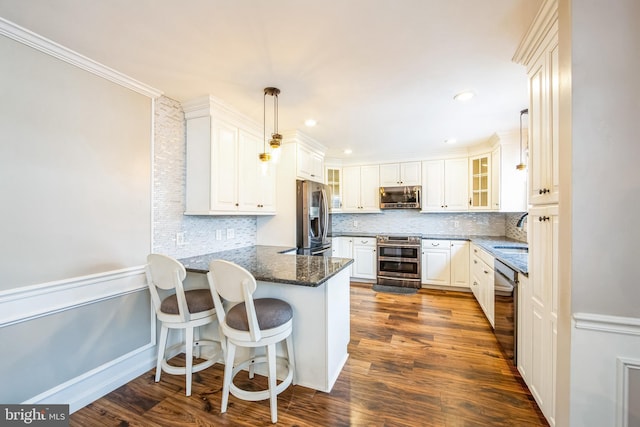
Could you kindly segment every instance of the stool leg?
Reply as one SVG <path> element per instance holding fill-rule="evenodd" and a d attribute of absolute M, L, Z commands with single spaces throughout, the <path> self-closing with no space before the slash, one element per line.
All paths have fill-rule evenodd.
<path fill-rule="evenodd" d="M 276 381 L 276 351 L 275 344 L 269 344 L 266 349 L 267 353 L 268 365 L 268 378 L 270 401 L 271 419 L 273 424 L 277 422 L 277 404 Z"/>
<path fill-rule="evenodd" d="M 193 359 L 194 327 L 189 327 L 185 329 L 186 338 L 185 336 L 186 358 L 186 366 L 185 370 L 186 384 L 186 396 L 191 396 L 192 374 Z"/>
<path fill-rule="evenodd" d="M 194 355 L 196 358 L 200 358 L 200 352 L 201 354 L 199 342 L 200 340 L 200 328 L 195 326 L 194 331 L 194 340 L 195 350 Z"/>
<path fill-rule="evenodd" d="M 164 354 L 167 340 L 168 332 L 168 328 L 162 323 L 160 337 L 158 344 L 158 352 L 156 368 L 155 382 L 159 382 L 161 376 L 162 368 L 162 362 L 164 359 Z"/>
<path fill-rule="evenodd" d="M 251 363 L 249 366 L 249 378 L 252 379 L 254 378 L 255 364 L 256 363 Z M 255 347 L 251 347 L 250 350 L 250 358 L 251 360 L 255 359 Z"/>
<path fill-rule="evenodd" d="M 230 389 L 230 385 L 233 378 L 233 365 L 235 356 L 235 352 L 236 348 L 235 344 L 228 340 L 227 343 L 223 384 L 222 396 L 221 409 L 221 413 L 226 413 Z"/>
<path fill-rule="evenodd" d="M 295 361 L 294 350 L 293 346 L 292 335 L 289 335 L 286 339 L 287 352 L 289 367 L 292 370 L 293 374 L 292 384 L 297 384 L 296 379 Z"/>

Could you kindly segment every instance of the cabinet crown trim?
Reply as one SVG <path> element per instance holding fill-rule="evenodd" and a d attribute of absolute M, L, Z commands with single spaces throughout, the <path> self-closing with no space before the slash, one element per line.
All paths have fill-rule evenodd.
<path fill-rule="evenodd" d="M 512 59 L 512 61 L 526 66 L 532 60 L 536 50 L 535 48 L 541 43 L 558 19 L 558 0 L 546 0 L 538 12 L 531 25 L 525 34 L 518 47 Z"/>

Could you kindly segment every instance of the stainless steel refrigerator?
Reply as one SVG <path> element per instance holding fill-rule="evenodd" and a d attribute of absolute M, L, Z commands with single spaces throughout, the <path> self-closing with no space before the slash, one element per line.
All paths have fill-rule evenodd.
<path fill-rule="evenodd" d="M 329 212 L 329 203 L 330 193 L 328 187 L 320 183 L 309 181 L 297 180 L 296 184 L 297 202 L 297 250 L 298 254 L 308 255 L 331 256 L 331 242 L 328 236 L 331 225 L 331 218 Z"/>

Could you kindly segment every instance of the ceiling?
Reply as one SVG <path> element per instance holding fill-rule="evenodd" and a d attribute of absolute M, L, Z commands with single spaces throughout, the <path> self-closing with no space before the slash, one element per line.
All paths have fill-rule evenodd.
<path fill-rule="evenodd" d="M 343 160 L 374 161 L 411 159 L 483 143 L 495 133 L 519 130 L 519 111 L 527 106 L 526 69 L 510 60 L 540 5 L 542 0 L 221 0 L 55 0 L 0 0 L 0 16 L 159 90 L 172 99 L 184 101 L 210 93 L 261 123 L 263 115 L 263 87 L 279 87 L 279 130 L 298 129 L 327 147 L 327 156 Z M 453 101 L 454 94 L 471 89 L 477 96 L 464 103 Z M 308 129 L 303 123 L 306 118 L 316 118 L 317 126 Z M 454 146 L 443 143 L 448 138 L 458 139 Z M 342 152 L 347 148 L 354 150 L 350 156 Z"/>

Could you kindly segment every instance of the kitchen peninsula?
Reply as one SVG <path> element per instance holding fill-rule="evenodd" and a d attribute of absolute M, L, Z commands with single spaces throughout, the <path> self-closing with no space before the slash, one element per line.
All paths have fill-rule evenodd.
<path fill-rule="evenodd" d="M 258 298 L 272 297 L 285 300 L 293 307 L 294 315 L 293 335 L 296 369 L 296 384 L 326 392 L 330 392 L 348 357 L 347 348 L 350 338 L 349 316 L 350 312 L 349 274 L 347 267 L 354 261 L 346 258 L 336 258 L 296 255 L 293 248 L 257 245 L 182 259 L 180 260 L 187 269 L 186 287 L 208 287 L 206 275 L 211 259 L 221 259 L 233 262 L 243 267 L 253 274 L 259 284 L 253 297 Z"/>

